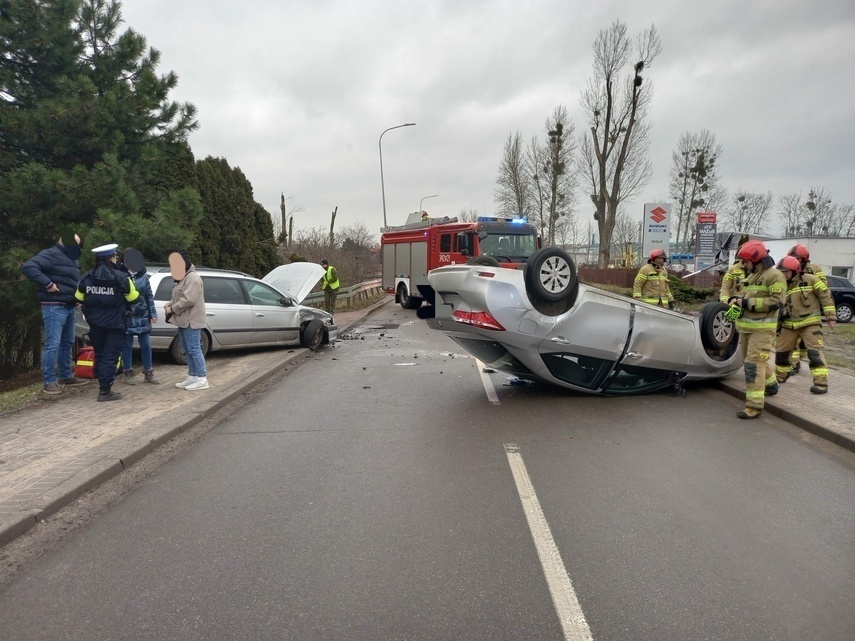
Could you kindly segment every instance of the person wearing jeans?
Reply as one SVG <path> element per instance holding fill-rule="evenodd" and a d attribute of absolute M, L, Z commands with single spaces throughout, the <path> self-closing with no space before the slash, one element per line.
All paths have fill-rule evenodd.
<path fill-rule="evenodd" d="M 188 378 L 176 384 L 177 388 L 192 391 L 208 389 L 209 385 L 207 378 L 206 366 L 201 347 L 201 333 L 206 324 L 206 313 L 203 282 L 185 251 L 170 254 L 170 266 L 175 283 L 170 300 L 164 307 L 168 321 L 178 327 L 180 344 L 188 364 Z"/>
<path fill-rule="evenodd" d="M 22 274 L 35 283 L 38 288 L 44 331 L 44 344 L 42 353 L 43 391 L 48 394 L 60 394 L 65 386 L 87 384 L 87 380 L 77 378 L 72 372 L 72 351 L 74 340 L 77 301 L 75 295 L 79 278 L 80 237 L 70 231 L 64 231 L 55 246 L 44 250 L 26 262 L 21 269 Z"/>

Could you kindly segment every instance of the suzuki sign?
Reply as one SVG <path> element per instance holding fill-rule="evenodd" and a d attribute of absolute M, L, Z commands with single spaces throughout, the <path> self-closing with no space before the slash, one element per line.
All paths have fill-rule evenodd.
<path fill-rule="evenodd" d="M 642 252 L 641 262 L 644 263 L 652 250 L 661 249 L 669 255 L 671 213 L 673 205 L 666 203 L 654 204 L 644 204 L 644 216 L 642 228 L 643 233 Z"/>

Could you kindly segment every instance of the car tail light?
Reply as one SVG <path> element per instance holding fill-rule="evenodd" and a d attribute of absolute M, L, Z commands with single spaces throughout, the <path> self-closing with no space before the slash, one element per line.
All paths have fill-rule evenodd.
<path fill-rule="evenodd" d="M 480 277 L 490 278 L 494 278 L 495 274 L 491 272 L 477 272 L 476 275 Z"/>
<path fill-rule="evenodd" d="M 487 312 L 476 312 L 460 310 L 454 310 L 453 317 L 455 321 L 466 324 L 485 329 L 500 331 L 505 331 L 505 328 L 494 318 Z"/>

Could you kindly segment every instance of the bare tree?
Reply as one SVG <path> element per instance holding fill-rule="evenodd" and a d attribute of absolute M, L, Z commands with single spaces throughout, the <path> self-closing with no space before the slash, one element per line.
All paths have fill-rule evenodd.
<path fill-rule="evenodd" d="M 806 198 L 801 193 L 782 195 L 780 200 L 781 208 L 780 215 L 784 224 L 785 234 L 789 236 L 807 235 L 838 236 L 852 236 L 855 229 L 855 207 L 834 202 L 830 191 L 824 187 L 816 187 L 810 190 Z"/>
<path fill-rule="evenodd" d="M 457 217 L 459 221 L 466 222 L 475 222 L 480 215 L 478 211 L 473 209 L 469 209 L 467 210 L 461 210 Z"/>
<path fill-rule="evenodd" d="M 687 132 L 680 136 L 677 150 L 672 153 L 671 181 L 669 195 L 677 203 L 676 222 L 676 246 L 678 250 L 686 251 L 695 244 L 695 213 L 699 210 L 717 211 L 726 204 L 727 194 L 726 189 L 721 185 L 717 164 L 722 151 L 722 146 L 716 143 L 715 135 L 706 130 L 695 133 Z"/>
<path fill-rule="evenodd" d="M 581 98 L 581 103 L 587 114 L 591 133 L 584 136 L 581 147 L 591 190 L 600 237 L 600 266 L 609 264 L 611 240 L 620 204 L 636 196 L 652 177 L 652 168 L 648 156 L 649 138 L 649 126 L 643 121 L 652 96 L 652 87 L 642 82 L 642 71 L 650 66 L 661 50 L 661 43 L 655 25 L 643 32 L 636 40 L 636 55 L 632 64 L 632 48 L 625 24 L 617 20 L 608 28 L 600 31 L 593 45 L 594 58 L 593 73 Z M 619 75 L 629 65 L 630 73 L 622 83 Z"/>
<path fill-rule="evenodd" d="M 518 131 L 514 134 L 509 134 L 504 147 L 503 157 L 500 166 L 494 200 L 498 207 L 498 213 L 503 215 L 516 214 L 527 216 L 528 212 L 531 188 L 529 177 L 526 171 L 524 145 L 521 133 Z"/>
<path fill-rule="evenodd" d="M 771 192 L 764 194 L 749 192 L 740 189 L 736 191 L 725 215 L 725 221 L 732 231 L 750 234 L 763 234 L 769 219 L 772 196 Z"/>
<path fill-rule="evenodd" d="M 639 221 L 631 218 L 622 207 L 616 219 L 612 237 L 612 246 L 610 249 L 610 254 L 616 257 L 620 257 L 620 261 L 624 267 L 632 266 L 635 261 L 634 256 L 635 252 L 641 249 L 638 243 L 640 230 Z"/>
<path fill-rule="evenodd" d="M 526 153 L 526 169 L 531 180 L 532 190 L 532 213 L 539 228 L 541 237 L 545 236 L 547 226 L 545 212 L 547 197 L 547 190 L 540 169 L 545 163 L 546 150 L 541 146 L 536 137 L 532 137 Z"/>
<path fill-rule="evenodd" d="M 575 127 L 569 120 L 567 108 L 560 104 L 546 121 L 547 142 L 544 151 L 543 162 L 540 167 L 542 174 L 541 182 L 545 184 L 547 197 L 546 236 L 544 242 L 548 245 L 555 245 L 556 224 L 560 217 L 572 214 L 574 207 L 574 198 L 576 183 L 576 176 L 573 169 L 576 146 L 574 137 Z"/>

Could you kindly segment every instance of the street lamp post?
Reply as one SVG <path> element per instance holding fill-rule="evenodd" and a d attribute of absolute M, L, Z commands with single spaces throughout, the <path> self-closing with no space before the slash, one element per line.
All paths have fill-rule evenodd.
<path fill-rule="evenodd" d="M 385 133 L 391 130 L 403 127 L 413 126 L 417 123 L 407 123 L 388 128 L 381 133 L 378 143 L 380 160 L 381 180 L 381 188 L 383 207 L 384 228 L 387 226 L 386 216 L 385 193 L 382 157 L 382 138 Z"/>
<path fill-rule="evenodd" d="M 440 196 L 437 194 L 436 194 L 424 197 L 420 200 L 419 208 L 418 210 L 420 214 L 423 210 L 422 209 L 422 204 L 425 199 L 427 199 Z"/>

